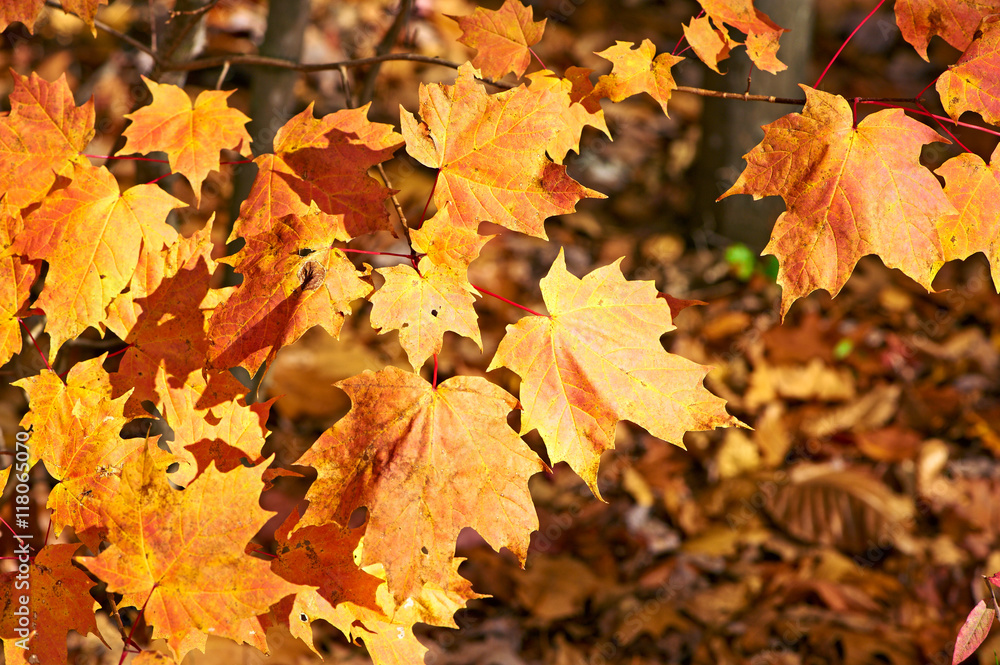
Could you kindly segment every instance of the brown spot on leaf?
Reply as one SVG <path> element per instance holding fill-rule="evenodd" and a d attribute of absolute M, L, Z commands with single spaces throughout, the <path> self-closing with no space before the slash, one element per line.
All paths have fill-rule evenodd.
<path fill-rule="evenodd" d="M 326 270 L 323 266 L 314 261 L 308 261 L 299 268 L 297 276 L 301 282 L 301 287 L 303 291 L 314 290 L 319 288 L 325 280 Z"/>

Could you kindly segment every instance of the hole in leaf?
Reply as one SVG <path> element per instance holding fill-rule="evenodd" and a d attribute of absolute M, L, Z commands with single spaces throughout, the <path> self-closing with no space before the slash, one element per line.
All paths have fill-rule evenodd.
<path fill-rule="evenodd" d="M 421 553 L 425 555 L 429 554 L 429 552 L 427 548 L 425 547 L 421 547 Z"/>
<path fill-rule="evenodd" d="M 304 622 L 307 621 L 308 621 L 308 616 L 304 613 L 300 613 L 300 620 Z"/>
<path fill-rule="evenodd" d="M 436 309 L 432 309 L 431 311 L 431 315 L 434 317 L 436 317 L 438 316 L 438 312 Z"/>
<path fill-rule="evenodd" d="M 313 253 L 315 250 L 308 248 L 301 248 L 296 252 L 298 256 L 303 257 L 307 256 Z"/>

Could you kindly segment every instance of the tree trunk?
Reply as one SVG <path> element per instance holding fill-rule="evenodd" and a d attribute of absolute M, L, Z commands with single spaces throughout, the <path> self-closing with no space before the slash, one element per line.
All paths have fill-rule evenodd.
<path fill-rule="evenodd" d="M 703 227 L 733 241 L 743 242 L 757 253 L 767 244 L 774 222 L 785 206 L 779 197 L 769 197 L 755 202 L 747 196 L 734 196 L 717 203 L 716 199 L 732 186 L 745 167 L 743 156 L 764 138 L 761 126 L 798 109 L 784 105 L 706 98 L 702 122 L 703 132 L 697 167 L 696 210 Z M 775 75 L 754 69 L 750 93 L 797 98 L 803 95 L 798 83 L 811 84 L 808 65 L 811 54 L 814 13 L 812 0 L 791 3 L 780 0 L 757 0 L 755 5 L 776 23 L 790 31 L 781 35 L 778 56 L 789 68 Z M 725 77 L 709 72 L 704 84 L 707 88 L 739 93 L 745 93 L 750 65 L 745 49 L 739 48 L 721 65 L 729 68 Z"/>

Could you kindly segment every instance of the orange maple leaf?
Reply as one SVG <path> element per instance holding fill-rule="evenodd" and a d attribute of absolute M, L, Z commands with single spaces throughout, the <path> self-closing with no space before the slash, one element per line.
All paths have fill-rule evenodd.
<path fill-rule="evenodd" d="M 61 0 L 61 5 L 62 9 L 79 17 L 86 24 L 93 35 L 96 36 L 97 32 L 95 24 L 95 20 L 98 9 L 100 5 L 107 5 L 109 0 Z"/>
<path fill-rule="evenodd" d="M 25 78 L 13 72 L 14 88 L 10 95 L 11 113 L 0 119 L 0 169 L 7 204 L 19 208 L 24 208 L 43 199 L 55 183 L 57 176 L 71 176 L 75 164 L 90 164 L 80 155 L 94 135 L 94 109 L 92 100 L 77 108 L 64 75 L 51 84 L 33 73 Z"/>
<path fill-rule="evenodd" d="M 183 202 L 171 196 L 154 184 L 142 184 L 121 192 L 116 180 L 106 168 L 77 164 L 69 187 L 55 191 L 25 219 L 25 230 L 14 242 L 9 251 L 31 260 L 46 259 L 50 266 L 43 291 L 34 305 L 45 311 L 47 318 L 46 331 L 51 335 L 53 356 L 65 340 L 76 337 L 89 326 L 97 327 L 104 318 L 106 308 L 130 281 L 142 250 L 154 252 L 176 240 L 177 233 L 166 221 L 167 214 L 173 209 L 186 206 Z"/>
<path fill-rule="evenodd" d="M 493 79 L 499 79 L 512 71 L 518 77 L 522 77 L 531 60 L 531 47 L 542 39 L 546 21 L 533 22 L 532 8 L 527 7 L 518 0 L 506 0 L 499 10 L 491 10 L 476 6 L 472 15 L 459 17 L 448 16 L 456 21 L 463 33 L 458 41 L 478 50 L 472 61 L 473 66 L 480 70 L 483 76 Z"/>
<path fill-rule="evenodd" d="M 166 464 L 147 455 L 124 469 L 120 489 L 115 499 L 106 505 L 110 547 L 95 557 L 77 557 L 77 561 L 108 584 L 109 591 L 123 594 L 123 606 L 145 607 L 144 617 L 153 627 L 153 638 L 164 638 L 178 662 L 192 649 L 203 650 L 209 633 L 241 642 L 251 638 L 240 629 L 241 621 L 265 612 L 270 605 L 303 589 L 272 573 L 268 562 L 246 555 L 245 546 L 271 515 L 258 505 L 266 463 L 250 468 L 240 466 L 225 474 L 211 466 L 183 491 L 172 489 L 165 473 Z"/>
<path fill-rule="evenodd" d="M 300 592 L 296 597 L 289 618 L 290 632 L 317 651 L 312 639 L 311 622 L 321 619 L 327 621 L 339 629 L 355 644 L 363 642 L 375 665 L 398 665 L 423 662 L 427 649 L 413 635 L 413 625 L 419 623 L 458 628 L 453 618 L 456 611 L 466 606 L 468 600 L 484 597 L 472 591 L 471 584 L 456 573 L 462 559 L 454 559 L 449 569 L 445 586 L 427 584 L 400 604 L 394 600 L 385 583 L 385 568 L 380 564 L 373 564 L 360 570 L 350 565 L 350 551 L 345 561 L 343 539 L 334 547 L 330 547 L 335 525 L 320 527 L 307 527 L 295 533 L 309 533 L 316 546 L 304 538 L 297 539 L 299 554 L 296 569 L 289 578 L 298 583 L 321 587 L 315 591 Z M 363 544 L 353 551 L 355 561 L 363 557 Z M 358 542 L 356 534 L 346 542 Z M 279 545 L 278 562 L 284 556 Z M 325 581 L 335 576 L 332 587 Z"/>
<path fill-rule="evenodd" d="M 33 31 L 35 23 L 44 5 L 44 0 L 7 0 L 0 4 L 0 31 L 6 30 L 9 25 L 15 22 L 21 22 L 27 27 L 29 31 Z"/>
<path fill-rule="evenodd" d="M 730 51 L 740 44 L 729 36 L 728 31 L 721 30 L 714 25 L 708 15 L 692 18 L 689 25 L 682 25 L 684 36 L 698 57 L 709 67 L 714 71 L 721 73 L 718 67 L 719 62 L 728 59 Z"/>
<path fill-rule="evenodd" d="M 626 419 L 646 428 L 651 434 L 682 447 L 684 432 L 741 424 L 725 412 L 724 401 L 708 392 L 701 383 L 710 369 L 664 351 L 659 336 L 674 329 L 668 303 L 659 297 L 652 281 L 626 281 L 620 270 L 620 259 L 579 279 L 567 272 L 562 249 L 540 285 L 549 316 L 529 316 L 509 326 L 487 371 L 504 366 L 521 376 L 520 399 L 523 406 L 521 434 L 537 429 L 546 445 L 552 464 L 566 460 L 600 499 L 596 478 L 602 452 L 614 448 L 616 424 Z"/>
<path fill-rule="evenodd" d="M 21 652 L 25 663 L 62 663 L 67 661 L 67 634 L 70 629 L 82 635 L 93 634 L 103 643 L 103 638 L 97 626 L 93 609 L 93 599 L 89 593 L 94 584 L 84 571 L 72 565 L 72 558 L 75 551 L 81 547 L 79 543 L 53 544 L 40 548 L 30 565 L 30 577 L 14 571 L 0 574 L 0 636 L 7 645 L 26 636 L 17 633 L 19 616 L 15 613 L 22 607 L 29 610 L 31 633 L 25 640 L 27 650 Z M 24 605 L 19 599 L 30 593 L 30 605 Z M 22 586 L 25 580 L 29 581 L 30 587 Z"/>
<path fill-rule="evenodd" d="M 262 233 L 274 220 L 290 216 L 308 215 L 310 203 L 314 202 L 321 213 L 315 222 L 334 230 L 330 239 L 346 240 L 356 236 L 392 228 L 385 204 L 392 192 L 367 174 L 370 168 L 389 159 L 402 144 L 402 137 L 388 124 L 371 122 L 366 118 L 370 104 L 355 109 L 341 110 L 318 119 L 313 118 L 313 107 L 311 103 L 304 111 L 290 119 L 275 135 L 275 153 L 262 155 L 256 159 L 259 171 L 234 227 L 233 236 Z"/>
<path fill-rule="evenodd" d="M 979 26 L 980 35 L 973 40 L 956 64 L 940 75 L 935 86 L 945 109 L 952 118 L 957 119 L 967 110 L 980 114 L 986 122 L 996 125 L 1000 123 L 1000 79 L 997 75 L 997 63 L 1000 58 L 1000 14 L 984 18 Z"/>
<path fill-rule="evenodd" d="M 5 363 L 21 350 L 22 342 L 20 324 L 18 318 L 30 297 L 30 288 L 40 273 L 41 267 L 41 260 L 30 261 L 18 256 L 7 253 L 0 255 L 0 363 Z M 4 201 L 0 201 L 0 247 L 8 248 L 23 230 L 23 222 L 19 212 Z"/>
<path fill-rule="evenodd" d="M 904 39 L 914 47 L 924 60 L 928 60 L 927 48 L 932 37 L 937 34 L 958 50 L 963 51 L 970 45 L 981 20 L 986 16 L 1000 12 L 1000 0 L 896 0 L 895 5 L 896 22 Z"/>
<path fill-rule="evenodd" d="M 244 126 L 251 119 L 238 110 L 228 106 L 226 100 L 234 91 L 204 90 L 193 103 L 185 90 L 171 84 L 160 84 L 143 76 L 143 80 L 152 94 L 151 104 L 123 117 L 133 120 L 123 133 L 127 140 L 122 153 L 146 153 L 158 151 L 166 152 L 172 171 L 185 175 L 192 185 L 196 206 L 200 204 L 201 186 L 211 170 L 220 170 L 220 150 L 225 149 L 235 150 L 245 157 L 250 157 L 250 137 Z"/>
<path fill-rule="evenodd" d="M 243 397 L 209 407 L 199 407 L 202 397 L 202 390 L 189 384 L 182 384 L 180 388 L 171 390 L 162 407 L 162 417 L 175 433 L 170 450 L 177 455 L 178 469 L 169 476 L 172 481 L 181 486 L 186 486 L 196 479 L 213 461 L 218 470 L 225 473 L 241 465 L 243 458 L 253 465 L 262 462 L 261 452 L 267 432 L 266 423 L 269 411 L 275 399 L 248 405 Z"/>
<path fill-rule="evenodd" d="M 579 67 L 569 67 L 565 73 L 565 78 L 558 78 L 552 71 L 544 70 L 528 75 L 532 89 L 543 90 L 550 90 L 560 98 L 562 127 L 550 140 L 547 150 L 550 157 L 558 164 L 562 164 L 567 153 L 572 150 L 579 154 L 579 143 L 584 126 L 590 126 L 603 132 L 611 139 L 599 101 L 600 97 L 589 77 L 593 70 Z"/>
<path fill-rule="evenodd" d="M 421 84 L 419 93 L 422 123 L 401 107 L 401 122 L 408 153 L 426 166 L 440 170 L 432 198 L 439 209 L 452 200 L 451 221 L 475 230 L 482 221 L 490 221 L 516 231 L 546 239 L 543 222 L 547 217 L 574 211 L 576 202 L 585 197 L 605 198 L 603 194 L 584 187 L 569 177 L 564 166 L 553 163 L 545 154 L 552 139 L 561 129 L 563 108 L 558 96 L 546 90 L 533 90 L 522 86 L 490 96 L 475 78 L 477 72 L 467 63 L 461 66 L 455 85 Z"/>
<path fill-rule="evenodd" d="M 478 293 L 469 282 L 464 269 L 435 265 L 428 256 L 418 263 L 418 270 L 407 264 L 381 268 L 376 271 L 386 279 L 385 284 L 369 298 L 372 306 L 370 317 L 371 325 L 380 331 L 399 330 L 399 341 L 406 353 L 412 367 L 418 371 L 430 356 L 440 353 L 445 331 L 451 331 L 471 339 L 482 349 L 482 342 L 476 314 L 473 304 Z"/>
<path fill-rule="evenodd" d="M 751 61 L 760 69 L 774 74 L 788 67 L 777 58 L 780 34 L 787 31 L 776 24 L 765 14 L 754 7 L 753 0 L 698 0 L 707 16 L 693 19 L 690 26 L 683 26 L 685 35 L 698 57 L 715 71 L 719 72 L 718 63 L 727 58 L 731 48 L 739 44 L 728 36 L 725 26 L 730 26 L 747 35 L 745 45 Z"/>
<path fill-rule="evenodd" d="M 637 49 L 632 50 L 632 42 L 617 41 L 616 45 L 595 54 L 612 62 L 613 68 L 610 74 L 601 76 L 595 90 L 595 95 L 609 98 L 616 103 L 628 97 L 645 92 L 658 102 L 665 115 L 669 115 L 667 105 L 672 93 L 677 87 L 671 72 L 671 67 L 682 61 L 682 57 L 664 53 L 655 57 L 655 45 L 646 38 Z"/>
<path fill-rule="evenodd" d="M 56 537 L 67 527 L 72 526 L 78 537 L 92 549 L 97 547 L 106 535 L 105 503 L 118 491 L 122 469 L 143 446 L 143 439 L 121 439 L 118 434 L 127 421 L 121 413 L 127 394 L 112 400 L 108 376 L 101 367 L 103 357 L 75 364 L 64 382 L 54 373 L 47 370 L 38 375 L 24 378 L 14 383 L 27 392 L 31 408 L 20 423 L 23 429 L 34 429 L 28 462 L 42 461 L 50 474 L 59 482 L 49 494 L 47 505 L 52 511 L 52 520 Z"/>
<path fill-rule="evenodd" d="M 293 342 L 314 325 L 321 325 L 331 336 L 338 336 L 351 302 L 368 295 L 373 288 L 361 276 L 343 252 L 331 246 L 333 229 L 322 229 L 316 221 L 320 216 L 314 205 L 311 214 L 300 218 L 292 216 L 273 223 L 271 229 L 246 238 L 246 246 L 235 255 L 220 260 L 245 277 L 243 283 L 215 308 L 209 321 L 209 360 L 218 370 L 241 365 L 253 374 L 263 362 L 269 362 L 280 347 Z"/>
<path fill-rule="evenodd" d="M 750 193 L 756 199 L 771 195 L 782 195 L 788 209 L 778 219 L 765 252 L 779 257 L 778 283 L 782 285 L 782 316 L 796 299 L 820 288 L 835 296 L 845 284 L 859 258 L 876 253 L 888 267 L 898 268 L 929 290 L 935 273 L 945 260 L 938 229 L 955 211 L 934 175 L 918 162 L 922 144 L 948 141 L 928 127 L 906 116 L 902 109 L 885 110 L 867 116 L 857 126 L 848 100 L 802 85 L 807 101 L 802 113 L 789 114 L 765 126 L 764 140 L 746 155 L 747 167 L 733 186 L 719 198 Z"/>
<path fill-rule="evenodd" d="M 523 563 L 531 531 L 538 527 L 527 484 L 529 476 L 545 467 L 508 425 L 507 416 L 518 402 L 511 395 L 480 377 L 456 376 L 434 387 L 419 376 L 390 366 L 376 373 L 369 371 L 337 383 L 352 398 L 352 410 L 319 438 L 312 448 L 296 463 L 316 467 L 319 476 L 305 497 L 311 503 L 299 528 L 332 520 L 345 525 L 354 509 L 365 505 L 368 510 L 367 540 L 362 565 L 384 563 L 390 590 L 398 603 L 418 593 L 429 582 L 446 588 L 457 536 L 463 527 L 474 527 L 494 548 L 508 547 Z"/>
<path fill-rule="evenodd" d="M 482 248 L 495 235 L 481 235 L 473 228 L 454 224 L 451 220 L 450 206 L 447 202 L 434 216 L 424 222 L 421 228 L 410 232 L 411 241 L 415 250 L 424 254 L 436 265 L 457 269 L 466 269 L 479 255 Z"/>
<path fill-rule="evenodd" d="M 141 404 L 146 400 L 162 412 L 163 402 L 174 399 L 184 401 L 188 390 L 195 390 L 201 395 L 196 408 L 203 409 L 228 402 L 245 393 L 245 388 L 227 371 L 204 370 L 202 361 L 208 353 L 209 341 L 206 333 L 208 309 L 202 307 L 203 300 L 210 299 L 209 280 L 217 264 L 209 257 L 213 248 L 210 219 L 208 224 L 189 238 L 182 238 L 158 252 L 141 252 L 128 292 L 119 294 L 111 304 L 103 324 L 129 345 L 122 357 L 117 371 L 110 374 L 114 397 L 132 391 L 124 410 L 127 417 L 145 417 L 149 414 Z"/>
<path fill-rule="evenodd" d="M 940 225 L 940 232 L 945 250 L 944 260 L 964 259 L 979 251 L 983 251 L 990 263 L 995 286 L 1000 290 L 1000 215 L 996 205 L 1000 198 L 1000 145 L 994 150 L 989 166 L 976 154 L 964 153 L 947 160 L 935 172 L 945 179 L 944 193 L 958 211 L 957 216 Z"/>

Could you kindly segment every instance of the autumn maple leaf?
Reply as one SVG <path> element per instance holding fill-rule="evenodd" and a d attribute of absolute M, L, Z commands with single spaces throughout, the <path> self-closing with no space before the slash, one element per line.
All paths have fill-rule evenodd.
<path fill-rule="evenodd" d="M 0 363 L 5 363 L 21 350 L 21 329 L 18 317 L 30 298 L 30 288 L 41 271 L 41 260 L 25 260 L 21 257 L 9 253 L 0 255 L 0 321 Z M 0 199 L 0 247 L 8 248 L 23 230 L 23 222 L 19 212 Z"/>
<path fill-rule="evenodd" d="M 928 60 L 927 48 L 932 37 L 937 34 L 954 47 L 962 52 L 968 48 L 981 21 L 984 17 L 1000 12 L 1000 0 L 896 0 L 895 7 L 896 22 L 904 39 L 913 46 L 924 60 Z"/>
<path fill-rule="evenodd" d="M 205 227 L 188 238 L 182 238 L 158 252 L 141 253 L 128 291 L 118 295 L 109 307 L 103 324 L 128 344 L 117 370 L 110 375 L 115 397 L 131 391 L 124 415 L 131 417 L 146 417 L 149 413 L 141 404 L 146 401 L 162 412 L 164 403 L 171 400 L 186 401 L 189 389 L 201 395 L 196 407 L 203 409 L 229 402 L 245 393 L 245 388 L 227 371 L 204 370 L 203 364 L 209 348 L 206 327 L 211 308 L 202 306 L 215 292 L 209 290 L 209 280 L 217 265 L 212 259 L 211 220 Z"/>
<path fill-rule="evenodd" d="M 981 115 L 986 122 L 996 125 L 1000 123 L 1000 79 L 997 75 L 997 62 L 1000 57 L 1000 14 L 984 18 L 979 26 L 981 34 L 973 40 L 956 64 L 952 66 L 937 79 L 936 88 L 945 109 L 952 118 L 957 119 L 966 111 L 972 111 Z"/>
<path fill-rule="evenodd" d="M 527 484 L 528 477 L 545 467 L 507 424 L 507 415 L 518 403 L 511 395 L 481 377 L 455 376 L 434 387 L 419 376 L 390 366 L 377 373 L 369 371 L 337 383 L 352 399 L 352 410 L 319 438 L 312 448 L 296 463 L 316 467 L 319 476 L 305 497 L 311 503 L 299 528 L 334 521 L 345 525 L 354 509 L 364 505 L 370 511 L 363 564 L 383 563 L 393 597 L 401 603 L 428 583 L 446 586 L 457 536 L 463 527 L 474 527 L 494 548 L 506 547 L 524 562 L 530 532 L 538 527 Z"/>
<path fill-rule="evenodd" d="M 55 183 L 57 176 L 71 177 L 75 165 L 90 163 L 80 155 L 94 135 L 94 109 L 92 100 L 77 108 L 64 75 L 51 84 L 33 73 L 27 78 L 13 72 L 14 88 L 10 95 L 11 112 L 5 117 L 0 118 L 0 173 L 2 173 L 6 204 L 19 208 L 24 208 L 43 199 Z"/>
<path fill-rule="evenodd" d="M 171 169 L 186 176 L 192 185 L 196 206 L 200 204 L 201 187 L 211 170 L 220 170 L 220 150 L 225 149 L 235 150 L 245 157 L 250 157 L 250 137 L 243 125 L 251 120 L 241 112 L 228 106 L 226 100 L 234 91 L 204 90 L 193 103 L 183 89 L 171 84 L 160 84 L 143 76 L 144 81 L 152 94 L 152 103 L 124 117 L 133 120 L 123 133 L 127 140 L 122 153 L 147 153 L 157 151 L 166 151 Z"/>
<path fill-rule="evenodd" d="M 765 14 L 753 7 L 753 0 L 698 0 L 707 15 L 692 20 L 690 25 L 683 26 L 685 36 L 694 51 L 703 62 L 718 73 L 718 63 L 729 57 L 730 49 L 740 44 L 729 37 L 725 26 L 730 26 L 747 35 L 745 42 L 747 53 L 754 65 L 763 70 L 773 74 L 784 70 L 788 67 L 775 56 L 779 48 L 779 37 L 786 30 L 777 25 Z"/>
<path fill-rule="evenodd" d="M 482 344 L 477 317 L 473 304 L 478 294 L 469 282 L 464 269 L 435 265 L 429 257 L 423 257 L 415 270 L 411 265 L 398 265 L 376 270 L 386 279 L 384 286 L 368 298 L 372 304 L 371 325 L 382 332 L 399 329 L 399 342 L 406 352 L 411 366 L 418 371 L 429 357 L 441 351 L 444 331 L 451 331 L 472 339 L 482 349 Z"/>
<path fill-rule="evenodd" d="M 545 238 L 544 221 L 547 217 L 572 212 L 580 198 L 605 196 L 579 184 L 567 175 L 565 166 L 554 164 L 545 154 L 553 137 L 562 129 L 564 106 L 558 96 L 546 90 L 534 90 L 522 86 L 490 96 L 475 78 L 477 71 L 466 63 L 460 69 L 454 85 L 430 84 L 420 86 L 421 123 L 401 106 L 401 122 L 408 153 L 426 166 L 440 169 L 432 198 L 439 209 L 452 201 L 451 220 L 474 230 L 482 221 L 490 221 L 512 230 Z"/>
<path fill-rule="evenodd" d="M 42 461 L 50 474 L 59 482 L 49 494 L 47 506 L 51 511 L 56 537 L 67 527 L 72 527 L 78 537 L 92 549 L 97 548 L 106 534 L 105 504 L 118 492 L 123 467 L 136 459 L 144 444 L 144 439 L 120 439 L 119 434 L 126 421 L 121 412 L 128 394 L 113 400 L 107 374 L 101 367 L 102 357 L 74 365 L 64 383 L 54 372 L 44 371 L 39 375 L 22 379 L 14 384 L 23 388 L 28 395 L 31 408 L 20 423 L 23 428 L 34 431 L 28 462 Z"/>
<path fill-rule="evenodd" d="M 424 254 L 435 265 L 456 269 L 466 269 L 478 256 L 484 245 L 495 236 L 479 234 L 476 229 L 452 223 L 450 210 L 452 206 L 447 204 L 436 212 L 434 216 L 424 222 L 420 229 L 411 230 L 410 235 L 414 250 Z"/>
<path fill-rule="evenodd" d="M 18 22 L 22 23 L 27 27 L 29 31 L 33 31 L 34 24 L 44 5 L 44 0 L 7 0 L 0 4 L 0 31 L 5 30 L 11 23 Z"/>
<path fill-rule="evenodd" d="M 990 263 L 995 286 L 1000 291 L 1000 212 L 997 208 L 997 203 L 1000 199 L 1000 146 L 994 152 L 988 165 L 976 154 L 964 153 L 951 158 L 934 171 L 945 179 L 944 193 L 958 211 L 958 215 L 940 224 L 940 232 L 945 253 L 944 260 L 964 259 L 979 251 L 985 254 Z"/>
<path fill-rule="evenodd" d="M 540 90 L 549 90 L 560 97 L 562 127 L 550 140 L 547 150 L 550 157 L 558 164 L 562 164 L 569 151 L 573 150 L 579 154 L 579 144 L 583 128 L 588 125 L 601 131 L 611 140 L 611 135 L 606 123 L 603 111 L 599 101 L 601 95 L 597 92 L 589 77 L 593 70 L 579 67 L 570 67 L 565 72 L 565 78 L 560 78 L 547 69 L 528 75 L 531 89 Z"/>
<path fill-rule="evenodd" d="M 594 94 L 600 97 L 607 97 L 616 103 L 630 96 L 646 92 L 657 101 L 665 115 L 669 115 L 667 106 L 672 93 L 677 87 L 671 72 L 671 67 L 682 61 L 682 57 L 665 53 L 655 56 L 655 45 L 647 38 L 636 50 L 632 49 L 633 42 L 616 41 L 616 45 L 596 54 L 601 57 L 611 61 L 614 65 L 611 73 L 600 77 Z"/>
<path fill-rule="evenodd" d="M 290 216 L 302 217 L 310 215 L 309 206 L 314 202 L 320 214 L 313 213 L 315 223 L 331 230 L 330 239 L 344 240 L 380 230 L 392 230 L 385 204 L 392 192 L 368 174 L 370 168 L 389 159 L 402 144 L 402 137 L 388 124 L 371 122 L 366 117 L 371 104 L 355 109 L 341 110 L 318 119 L 313 117 L 313 107 L 311 103 L 306 109 L 289 120 L 275 135 L 274 154 L 261 155 L 254 161 L 260 168 L 234 227 L 233 236 L 259 234 L 267 230 L 272 221 Z"/>
<path fill-rule="evenodd" d="M 531 8 L 527 7 L 517 0 L 506 0 L 499 10 L 491 10 L 477 6 L 472 15 L 459 17 L 449 16 L 458 23 L 463 33 L 458 41 L 478 50 L 471 63 L 487 78 L 498 79 L 511 72 L 521 78 L 530 63 L 532 46 L 542 39 L 546 20 L 534 22 Z"/>
<path fill-rule="evenodd" d="M 520 399 L 523 408 L 521 434 L 537 429 L 545 443 L 552 463 L 567 461 L 598 497 L 597 476 L 601 453 L 614 447 L 616 424 L 626 419 L 646 428 L 653 435 L 680 446 L 684 432 L 741 424 L 725 412 L 724 401 L 708 392 L 701 384 L 709 369 L 663 350 L 659 337 L 673 329 L 669 304 L 658 296 L 652 281 L 626 282 L 619 267 L 621 260 L 578 279 L 567 271 L 562 250 L 539 285 L 550 316 L 529 316 L 509 326 L 487 371 L 504 366 L 521 376 Z"/>
<path fill-rule="evenodd" d="M 55 353 L 65 340 L 76 337 L 89 326 L 97 327 L 104 318 L 106 308 L 131 280 L 142 250 L 155 252 L 174 241 L 178 233 L 165 221 L 169 211 L 186 205 L 153 184 L 136 185 L 122 193 L 113 175 L 104 167 L 78 165 L 74 167 L 72 184 L 54 192 L 25 219 L 24 230 L 8 250 L 29 260 L 46 259 L 50 265 L 42 294 L 34 305 L 45 311 L 48 318 L 46 328 L 52 339 L 52 348 Z"/>
<path fill-rule="evenodd" d="M 353 300 L 367 296 L 372 289 L 342 251 L 331 246 L 333 230 L 321 228 L 315 221 L 319 216 L 314 204 L 311 214 L 301 218 L 292 216 L 276 222 L 262 233 L 247 237 L 245 246 L 238 254 L 219 260 L 227 263 L 244 276 L 244 281 L 226 300 L 216 307 L 209 321 L 210 360 L 217 369 L 241 366 L 254 373 L 263 362 L 269 362 L 280 347 L 293 342 L 313 326 L 320 325 L 332 336 L 337 337 Z"/>
<path fill-rule="evenodd" d="M 38 551 L 30 565 L 30 576 L 21 575 L 17 572 L 0 573 L 0 636 L 5 644 L 12 644 L 21 637 L 15 631 L 18 625 L 17 611 L 22 607 L 30 610 L 31 633 L 24 642 L 28 646 L 26 651 L 15 649 L 23 654 L 25 663 L 62 663 L 67 661 L 67 634 L 71 629 L 82 635 L 92 634 L 104 641 L 97 626 L 93 609 L 93 600 L 89 593 L 94 584 L 84 571 L 72 565 L 72 554 L 82 546 L 78 543 L 47 544 Z M 30 590 L 30 605 L 25 605 L 21 600 Z M 23 584 L 25 579 L 30 580 L 30 588 L 18 584 L 18 577 Z"/>
<path fill-rule="evenodd" d="M 167 481 L 166 465 L 147 455 L 124 469 L 119 493 L 106 507 L 111 546 L 95 557 L 77 557 L 77 561 L 108 584 L 108 590 L 123 595 L 124 606 L 144 607 L 144 619 L 153 626 L 153 638 L 163 637 L 178 662 L 192 649 L 203 650 L 209 633 L 241 642 L 249 637 L 239 630 L 240 621 L 265 612 L 276 601 L 303 588 L 272 573 L 268 562 L 246 555 L 246 544 L 271 516 L 258 503 L 266 462 L 251 468 L 240 466 L 225 474 L 211 466 L 183 491 L 173 489 Z"/>
<path fill-rule="evenodd" d="M 938 227 L 956 213 L 934 175 L 919 163 L 920 146 L 932 142 L 948 142 L 932 129 L 906 116 L 901 108 L 872 113 L 855 126 L 850 104 L 842 97 L 821 92 L 803 85 L 807 101 L 802 113 L 789 114 L 765 126 L 765 139 L 745 156 L 748 165 L 732 188 L 720 197 L 751 193 L 755 199 L 770 195 L 782 195 L 788 209 L 778 218 L 765 251 L 779 258 L 778 282 L 783 286 L 782 315 L 795 300 L 819 288 L 836 295 L 843 287 L 860 257 L 876 253 L 888 267 L 898 268 L 927 289 L 945 258 Z"/>

